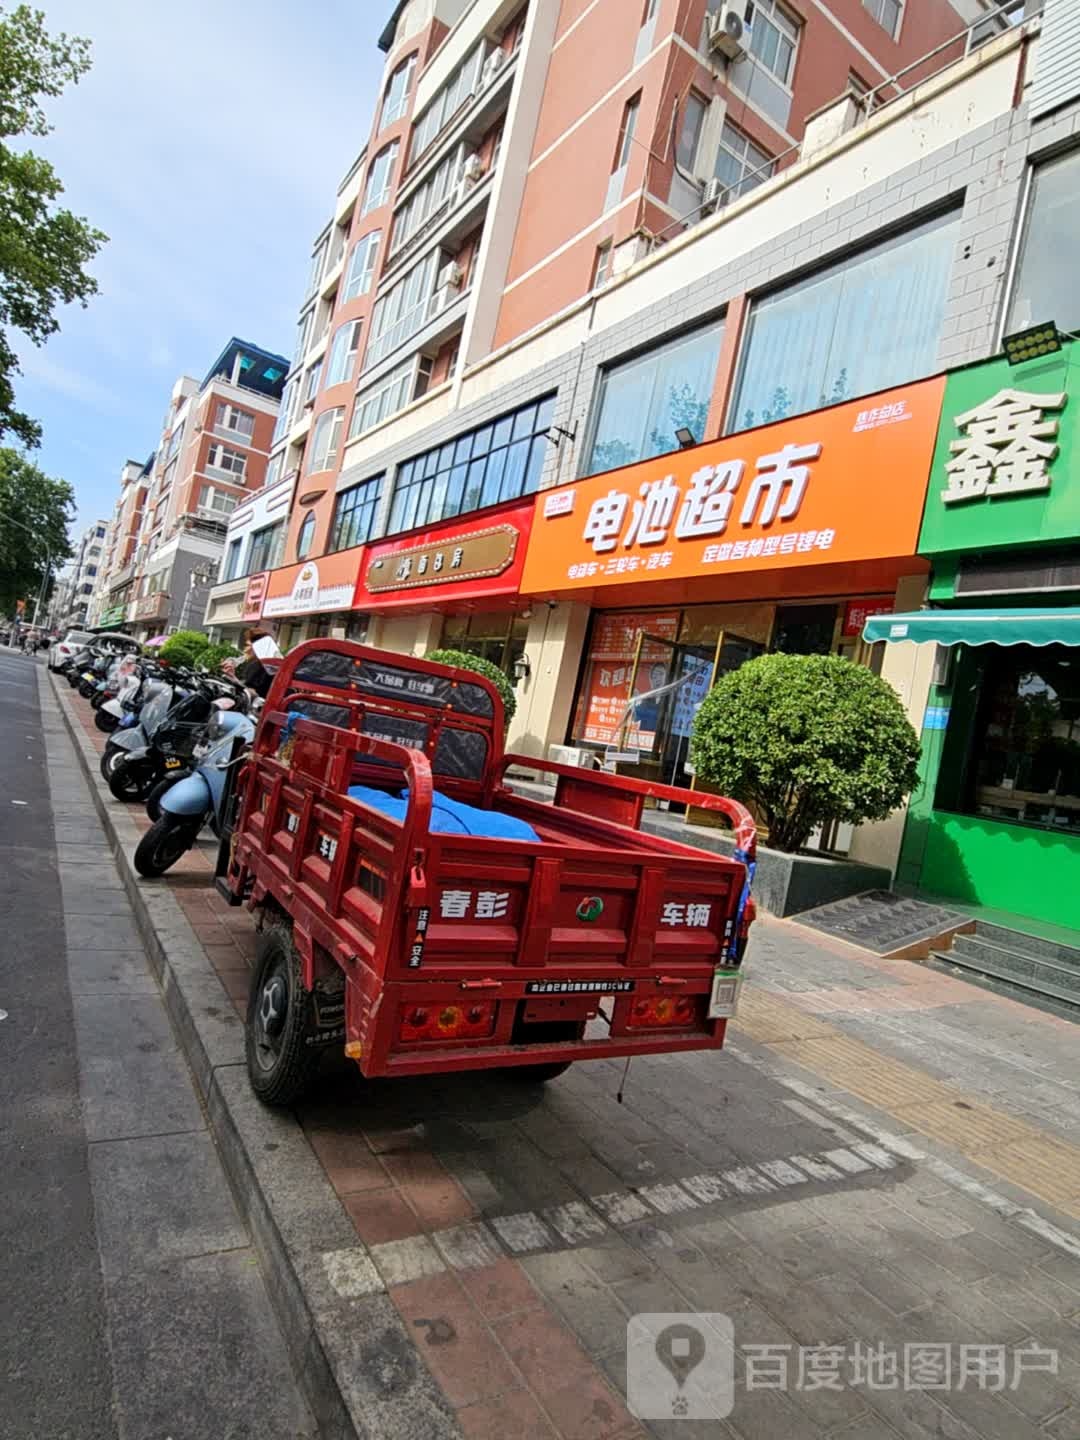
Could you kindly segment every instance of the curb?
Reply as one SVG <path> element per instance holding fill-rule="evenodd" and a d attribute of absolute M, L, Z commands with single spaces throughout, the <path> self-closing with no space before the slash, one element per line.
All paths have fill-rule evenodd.
<path fill-rule="evenodd" d="M 263 1107 L 250 1090 L 246 1075 L 242 1024 L 186 916 L 167 888 L 139 878 L 130 859 L 141 834 L 126 809 L 119 806 L 100 777 L 97 752 L 74 719 L 70 701 L 44 668 L 37 677 L 43 711 L 58 710 L 72 741 L 143 940 L 150 966 L 193 1076 L 240 1213 L 251 1234 L 298 1381 L 325 1440 L 456 1440 L 462 1435 L 448 1403 L 427 1368 L 347 1214 L 294 1116 Z"/>

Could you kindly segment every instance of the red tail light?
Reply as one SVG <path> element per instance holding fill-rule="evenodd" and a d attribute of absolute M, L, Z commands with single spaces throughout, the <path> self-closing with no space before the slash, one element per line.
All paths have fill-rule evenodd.
<path fill-rule="evenodd" d="M 400 1012 L 399 1037 L 402 1043 L 443 1042 L 489 1037 L 495 1028 L 496 1001 L 467 1001 L 463 1003 L 443 1002 L 405 1005 Z"/>
<path fill-rule="evenodd" d="M 689 1028 L 698 1026 L 702 997 L 657 995 L 650 998 L 640 998 L 631 1003 L 627 1020 L 628 1028 L 652 1029 L 659 1028 Z"/>

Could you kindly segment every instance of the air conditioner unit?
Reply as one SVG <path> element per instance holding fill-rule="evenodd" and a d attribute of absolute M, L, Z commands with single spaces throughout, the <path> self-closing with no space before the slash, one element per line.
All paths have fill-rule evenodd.
<path fill-rule="evenodd" d="M 711 214 L 721 206 L 726 197 L 727 188 L 719 178 L 711 177 L 704 182 L 700 211 L 702 215 Z"/>
<path fill-rule="evenodd" d="M 437 281 L 437 291 L 449 288 L 460 288 L 464 279 L 464 272 L 462 268 L 457 262 L 452 261 L 442 267 L 438 274 Z"/>
<path fill-rule="evenodd" d="M 481 84 L 487 86 L 502 67 L 507 57 L 505 52 L 500 48 L 495 48 L 487 58 L 484 63 L 481 74 Z"/>
<path fill-rule="evenodd" d="M 745 42 L 747 26 L 734 5 L 724 5 L 719 10 L 708 15 L 706 23 L 708 49 L 712 52 L 720 54 L 730 61 L 737 61 L 746 55 Z"/>
<path fill-rule="evenodd" d="M 475 184 L 481 179 L 484 173 L 483 163 L 479 154 L 471 154 L 465 160 L 462 166 L 461 175 L 462 181 L 471 184 Z"/>

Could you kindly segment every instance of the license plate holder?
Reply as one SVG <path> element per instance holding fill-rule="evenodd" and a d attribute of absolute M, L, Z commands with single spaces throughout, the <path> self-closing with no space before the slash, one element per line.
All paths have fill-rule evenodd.
<path fill-rule="evenodd" d="M 708 1019 L 729 1019 L 735 1017 L 741 983 L 741 973 L 724 967 L 717 967 L 714 974 L 710 995 L 708 1013 Z"/>
<path fill-rule="evenodd" d="M 173 770 L 179 768 L 183 762 L 178 758 L 167 758 L 165 761 L 165 766 L 166 770 Z"/>

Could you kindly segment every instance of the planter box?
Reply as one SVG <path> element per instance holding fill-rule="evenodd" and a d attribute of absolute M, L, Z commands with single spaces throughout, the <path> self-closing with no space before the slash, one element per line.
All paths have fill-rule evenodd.
<path fill-rule="evenodd" d="M 781 918 L 797 914 L 831 902 L 871 890 L 890 890 L 893 877 L 888 869 L 821 854 L 790 854 L 759 846 L 753 892 L 758 907 Z M 728 832 L 686 823 L 682 816 L 670 816 L 666 812 L 645 810 L 641 829 L 716 853 L 731 856 L 735 843 Z"/>

